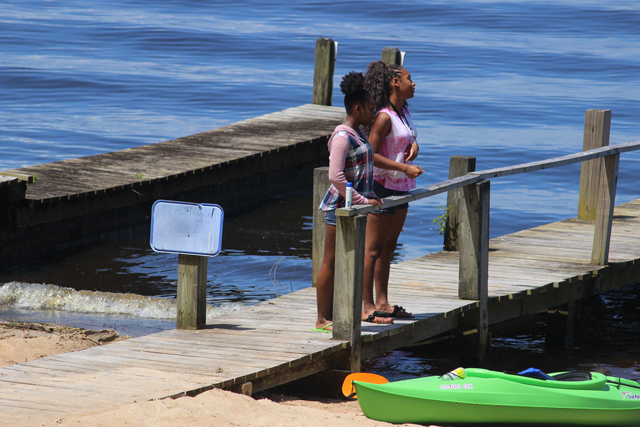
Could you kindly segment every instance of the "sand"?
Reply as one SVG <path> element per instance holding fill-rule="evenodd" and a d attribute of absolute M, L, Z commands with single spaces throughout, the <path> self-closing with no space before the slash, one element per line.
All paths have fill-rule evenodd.
<path fill-rule="evenodd" d="M 0 367 L 7 366 L 61 353 L 82 350 L 100 345 L 125 339 L 113 330 L 93 331 L 56 325 L 37 323 L 13 322 L 0 321 Z"/>
<path fill-rule="evenodd" d="M 133 404 L 97 414 L 87 414 L 54 422 L 47 426 L 83 426 L 106 427 L 116 426 L 151 427 L 169 426 L 174 427 L 193 427 L 197 426 L 236 427 L 347 427 L 351 426 L 372 427 L 392 426 L 392 424 L 367 419 L 360 410 L 357 402 L 343 402 L 335 400 L 312 401 L 295 398 L 279 398 L 275 396 L 256 398 L 221 390 L 214 389 L 194 397 L 185 397 L 173 400 L 167 399 Z"/>
<path fill-rule="evenodd" d="M 295 427 L 299 426 L 312 427 L 381 427 L 394 425 L 368 419 L 362 413 L 357 402 L 324 398 L 284 396 L 266 392 L 252 397 L 215 389 L 196 396 L 135 403 L 121 407 L 104 409 L 60 419 L 53 419 L 45 426 L 86 426 L 105 427 L 109 426 L 154 427 L 168 426 L 175 427 L 209 426 L 224 427 Z M 128 338 L 120 337 L 114 330 L 92 331 L 36 323 L 0 322 L 0 367 L 61 353 L 80 350 Z M 401 426 L 414 426 L 409 423 Z"/>

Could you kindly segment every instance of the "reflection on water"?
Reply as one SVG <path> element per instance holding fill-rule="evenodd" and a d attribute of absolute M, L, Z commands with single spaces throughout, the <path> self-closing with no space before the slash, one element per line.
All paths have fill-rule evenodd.
<path fill-rule="evenodd" d="M 209 258 L 207 302 L 213 305 L 235 302 L 250 304 L 310 286 L 311 274 L 311 215 L 311 197 L 307 195 L 291 195 L 287 198 L 277 198 L 245 212 L 226 216 L 223 228 L 223 251 L 216 257 Z M 106 243 L 65 253 L 52 254 L 46 259 L 32 265 L 0 271 L 0 283 L 12 281 L 53 284 L 78 290 L 137 294 L 151 297 L 176 298 L 178 255 L 153 252 L 148 239 Z"/>

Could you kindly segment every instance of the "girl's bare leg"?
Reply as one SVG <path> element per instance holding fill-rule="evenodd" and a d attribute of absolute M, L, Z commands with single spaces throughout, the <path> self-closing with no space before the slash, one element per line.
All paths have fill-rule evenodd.
<path fill-rule="evenodd" d="M 367 220 L 365 250 L 364 275 L 363 286 L 363 307 L 362 320 L 367 319 L 376 309 L 373 292 L 374 282 L 374 274 L 378 260 L 382 253 L 382 249 L 391 229 L 394 219 L 394 215 L 374 214 L 369 214 Z M 392 323 L 392 318 L 377 317 L 373 320 L 378 323 Z"/>
<path fill-rule="evenodd" d="M 389 313 L 393 313 L 393 307 L 388 300 L 388 289 L 391 260 L 396 248 L 399 236 L 402 231 L 406 218 L 408 209 L 397 210 L 397 211 L 385 242 L 380 256 L 376 262 L 374 275 L 375 279 L 375 288 L 376 292 L 375 299 L 375 305 L 377 310 Z M 412 316 L 413 314 L 399 311 L 395 316 L 399 318 Z"/>
<path fill-rule="evenodd" d="M 322 328 L 332 322 L 333 296 L 334 285 L 335 261 L 336 226 L 330 225 L 326 225 L 325 238 L 325 246 L 322 265 L 321 266 L 316 281 L 317 305 L 318 315 L 316 323 L 316 328 Z M 325 330 L 332 330 L 331 326 Z"/>

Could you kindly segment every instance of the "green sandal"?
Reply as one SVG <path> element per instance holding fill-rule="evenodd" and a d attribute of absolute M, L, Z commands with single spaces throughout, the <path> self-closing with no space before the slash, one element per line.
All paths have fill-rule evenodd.
<path fill-rule="evenodd" d="M 325 329 L 333 325 L 333 323 L 330 323 L 321 328 L 313 328 L 313 331 L 316 332 L 332 333 L 332 330 Z"/>

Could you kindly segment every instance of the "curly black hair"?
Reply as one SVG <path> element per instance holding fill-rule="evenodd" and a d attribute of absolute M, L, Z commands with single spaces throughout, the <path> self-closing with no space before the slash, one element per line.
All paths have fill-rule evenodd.
<path fill-rule="evenodd" d="M 363 73 L 352 71 L 343 77 L 340 87 L 343 94 L 345 94 L 344 103 L 347 112 L 351 111 L 354 105 L 363 103 L 370 99 L 370 95 L 365 88 L 365 79 Z"/>
<path fill-rule="evenodd" d="M 365 78 L 365 85 L 366 89 L 373 99 L 375 106 L 375 114 L 383 108 L 388 106 L 390 102 L 390 84 L 394 77 L 400 78 L 403 67 L 395 64 L 387 64 L 382 61 L 375 61 L 370 63 Z"/>

